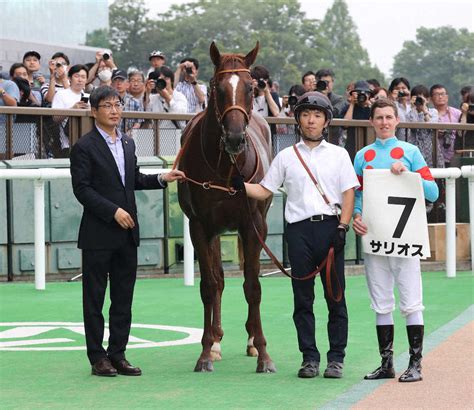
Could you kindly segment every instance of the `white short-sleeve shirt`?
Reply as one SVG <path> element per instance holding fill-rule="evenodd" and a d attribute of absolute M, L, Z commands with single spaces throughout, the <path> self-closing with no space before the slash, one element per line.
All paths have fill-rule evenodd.
<path fill-rule="evenodd" d="M 299 222 L 312 216 L 321 214 L 334 215 L 331 207 L 327 205 L 294 151 L 293 147 L 288 147 L 280 152 L 273 161 L 267 173 L 260 184 L 270 191 L 276 192 L 282 185 L 287 193 L 287 199 L 285 211 L 285 217 L 288 223 Z M 360 185 L 349 156 L 345 149 L 329 143 L 324 140 L 316 147 L 311 149 L 302 141 L 296 145 L 304 161 L 315 177 L 331 204 L 342 204 L 342 195 L 346 190 L 359 187 Z"/>

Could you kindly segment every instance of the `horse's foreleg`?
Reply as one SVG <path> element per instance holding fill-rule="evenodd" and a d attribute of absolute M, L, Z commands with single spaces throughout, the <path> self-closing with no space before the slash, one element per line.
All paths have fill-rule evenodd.
<path fill-rule="evenodd" d="M 214 267 L 213 271 L 217 284 L 217 289 L 215 301 L 213 306 L 212 329 L 214 338 L 214 342 L 211 349 L 211 354 L 214 361 L 218 361 L 222 359 L 221 345 L 221 341 L 224 334 L 222 327 L 221 312 L 221 307 L 222 295 L 224 288 L 224 274 L 221 261 L 221 250 L 219 237 L 216 238 L 216 243 L 212 244 L 218 248 L 214 254 Z"/>
<path fill-rule="evenodd" d="M 256 372 L 276 372 L 276 369 L 266 349 L 266 340 L 264 336 L 261 321 L 260 311 L 261 293 L 261 288 L 258 276 L 260 267 L 259 258 L 261 247 L 251 227 L 247 229 L 240 232 L 242 238 L 244 253 L 244 289 L 246 300 L 248 304 L 248 318 L 246 323 L 246 327 L 249 337 L 247 348 L 247 354 L 253 355 L 255 352 L 252 347 L 258 352 L 257 367 Z"/>
<path fill-rule="evenodd" d="M 204 328 L 201 342 L 202 346 L 202 351 L 194 369 L 195 372 L 206 372 L 213 371 L 213 362 L 211 353 L 211 349 L 214 342 L 213 327 L 213 313 L 215 302 L 215 297 L 217 289 L 217 284 L 212 275 L 211 269 L 212 263 L 212 247 L 210 241 L 206 235 L 202 224 L 197 221 L 190 221 L 190 231 L 193 244 L 198 256 L 201 276 L 200 285 L 200 290 L 201 298 L 204 308 Z"/>

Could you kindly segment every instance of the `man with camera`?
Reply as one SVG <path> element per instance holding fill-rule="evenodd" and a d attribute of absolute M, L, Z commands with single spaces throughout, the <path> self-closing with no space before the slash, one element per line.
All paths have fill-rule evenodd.
<path fill-rule="evenodd" d="M 334 73 L 331 69 L 321 69 L 316 72 L 315 76 L 316 80 L 316 90 L 322 93 L 328 97 L 333 107 L 334 118 L 338 118 L 344 107 L 345 103 L 343 96 L 333 93 L 334 81 L 335 76 Z"/>
<path fill-rule="evenodd" d="M 93 83 L 96 78 L 98 78 L 99 82 L 98 86 L 102 86 L 106 85 L 111 86 L 112 80 L 112 72 L 117 69 L 112 56 L 110 52 L 106 51 L 101 52 L 96 52 L 96 61 L 92 67 L 90 68 L 87 83 L 89 85 Z"/>
<path fill-rule="evenodd" d="M 371 96 L 371 92 L 369 84 L 365 80 L 360 80 L 355 83 L 354 88 L 350 93 L 350 98 L 349 103 L 342 109 L 341 116 L 347 120 L 368 120 L 370 116 L 370 108 L 371 104 L 370 100 Z M 347 138 L 345 146 L 352 160 L 354 160 L 356 149 L 356 140 L 355 128 L 349 127 L 347 131 Z"/>
<path fill-rule="evenodd" d="M 279 102 L 279 98 L 277 94 L 272 92 L 269 83 L 269 72 L 266 67 L 260 65 L 256 65 L 251 70 L 252 83 L 254 91 L 253 111 L 258 113 L 264 117 L 277 117 L 280 111 Z"/>
<path fill-rule="evenodd" d="M 70 85 L 67 73 L 70 62 L 68 56 L 61 52 L 56 52 L 50 59 L 48 66 L 50 73 L 50 78 L 49 83 L 45 82 L 41 87 L 41 93 L 43 100 L 43 107 L 51 107 L 54 96 L 56 92 L 62 89 L 66 89 L 70 87 Z"/>
<path fill-rule="evenodd" d="M 444 160 L 439 145 L 436 150 L 433 149 L 433 131 L 430 129 L 409 129 L 408 142 L 418 147 L 424 159 L 429 167 L 442 168 L 444 167 Z M 438 112 L 434 109 L 428 107 L 429 99 L 429 91 L 424 85 L 417 85 L 411 89 L 411 102 L 412 108 L 408 113 L 406 120 L 408 122 L 421 122 L 434 123 L 438 122 Z M 432 158 L 435 151 L 438 157 L 436 159 Z"/>
<path fill-rule="evenodd" d="M 23 63 L 27 69 L 28 73 L 28 78 L 30 85 L 31 90 L 40 91 L 41 86 L 46 82 L 45 78 L 43 74 L 39 72 L 40 68 L 40 63 L 41 57 L 39 53 L 35 51 L 29 51 L 24 54 L 23 59 Z"/>
<path fill-rule="evenodd" d="M 174 83 L 174 74 L 168 66 L 163 66 L 150 73 L 146 85 L 145 91 L 146 111 L 150 112 L 167 113 L 178 113 L 183 114 L 187 112 L 188 106 L 188 102 L 184 94 L 178 91 L 173 89 Z M 159 124 L 160 129 L 177 130 L 184 128 L 184 122 L 180 121 L 161 120 Z"/>
<path fill-rule="evenodd" d="M 310 92 L 315 90 L 316 88 L 316 77 L 314 72 L 310 70 L 310 71 L 305 72 L 302 77 L 302 85 L 305 91 L 306 92 Z"/>
<path fill-rule="evenodd" d="M 164 54 L 161 51 L 157 50 L 153 50 L 149 55 L 150 68 L 149 69 L 147 73 L 148 76 L 149 74 L 157 69 L 161 68 L 166 62 L 166 58 Z"/>
<path fill-rule="evenodd" d="M 188 104 L 187 109 L 187 113 L 196 113 L 201 111 L 207 106 L 207 87 L 203 84 L 197 81 L 199 67 L 199 63 L 197 59 L 189 57 L 181 60 L 174 75 L 174 83 L 176 83 L 176 90 L 184 94 Z"/>

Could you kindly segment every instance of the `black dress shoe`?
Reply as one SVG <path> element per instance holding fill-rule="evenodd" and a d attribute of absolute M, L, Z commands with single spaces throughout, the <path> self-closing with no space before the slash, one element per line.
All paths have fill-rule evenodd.
<path fill-rule="evenodd" d="M 137 367 L 132 366 L 126 359 L 122 359 L 122 360 L 112 362 L 113 366 L 117 369 L 118 374 L 130 376 L 140 376 L 142 373 L 141 369 Z"/>
<path fill-rule="evenodd" d="M 92 365 L 92 375 L 100 376 L 111 377 L 117 376 L 118 373 L 115 367 L 113 367 L 109 359 L 107 358 L 102 358 Z"/>
<path fill-rule="evenodd" d="M 298 377 L 303 378 L 313 378 L 319 375 L 319 362 L 313 361 L 304 361 L 301 366 L 301 367 L 298 372 Z"/>

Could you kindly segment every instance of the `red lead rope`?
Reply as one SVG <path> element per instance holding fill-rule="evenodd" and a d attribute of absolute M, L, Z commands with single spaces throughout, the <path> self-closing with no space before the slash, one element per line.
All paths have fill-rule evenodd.
<path fill-rule="evenodd" d="M 329 298 L 334 301 L 337 302 L 341 301 L 342 297 L 342 288 L 337 277 L 337 273 L 335 269 L 335 262 L 334 247 L 331 246 L 326 257 L 314 271 L 302 277 L 296 277 L 288 273 L 269 248 L 261 236 L 256 226 L 253 218 L 251 218 L 253 227 L 257 236 L 258 240 L 272 261 L 280 270 L 284 274 L 290 278 L 296 280 L 307 280 L 312 278 L 322 271 L 325 266 L 326 270 L 326 286 Z M 332 276 L 337 280 L 337 294 L 334 296 L 332 285 Z M 248 197 L 246 196 L 247 207 L 250 215 L 251 213 Z"/>

